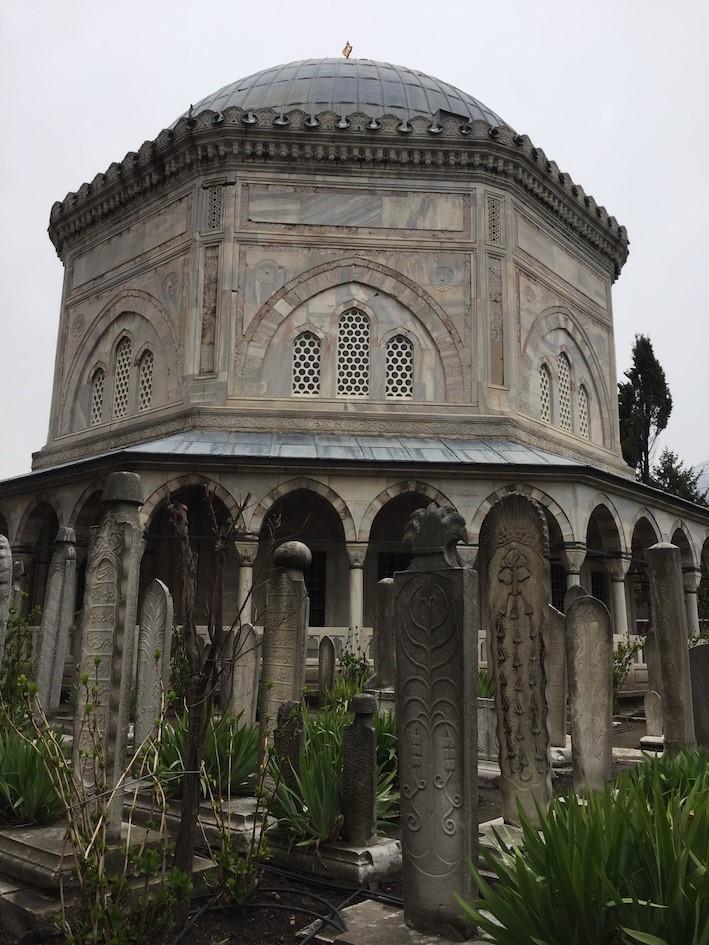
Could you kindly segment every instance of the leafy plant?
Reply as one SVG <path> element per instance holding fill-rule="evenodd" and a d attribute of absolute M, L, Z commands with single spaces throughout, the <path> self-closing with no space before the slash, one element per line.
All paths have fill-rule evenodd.
<path fill-rule="evenodd" d="M 370 674 L 370 668 L 368 659 L 365 653 L 359 647 L 355 648 L 353 644 L 348 641 L 343 648 L 340 658 L 341 675 L 345 679 L 356 685 L 358 687 L 356 691 L 361 692 L 364 685 Z"/>
<path fill-rule="evenodd" d="M 20 680 L 25 677 L 32 677 L 34 672 L 32 626 L 38 623 L 41 611 L 37 606 L 28 615 L 23 617 L 13 608 L 10 612 L 7 625 L 5 645 L 0 672 L 0 704 L 2 711 L 0 718 L 0 723 L 3 727 L 7 725 L 25 727 L 29 721 L 26 712 L 26 702 L 22 685 Z"/>
<path fill-rule="evenodd" d="M 9 728 L 0 733 L 0 825 L 26 825 L 43 824 L 59 818 L 65 811 L 47 765 L 46 755 L 40 742 L 30 740 L 18 731 Z"/>
<path fill-rule="evenodd" d="M 652 799 L 658 787 L 663 797 L 668 797 L 673 791 L 681 797 L 687 797 L 695 788 L 709 798 L 709 754 L 701 750 L 691 752 L 684 750 L 673 756 L 665 754 L 656 757 L 648 756 L 643 764 L 638 765 L 631 771 L 626 773 L 626 777 L 640 788 L 648 799 Z"/>
<path fill-rule="evenodd" d="M 635 661 L 637 654 L 645 645 L 646 637 L 636 637 L 635 639 L 619 641 L 614 651 L 613 660 L 613 700 L 614 712 L 617 712 L 619 704 L 618 697 L 620 689 Z"/>
<path fill-rule="evenodd" d="M 478 671 L 478 697 L 488 699 L 494 698 L 495 692 L 495 687 L 494 682 L 487 668 L 482 667 Z"/>

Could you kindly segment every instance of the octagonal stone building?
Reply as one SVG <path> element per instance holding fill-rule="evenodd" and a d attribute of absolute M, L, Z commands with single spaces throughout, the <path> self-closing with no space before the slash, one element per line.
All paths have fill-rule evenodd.
<path fill-rule="evenodd" d="M 178 579 L 165 503 L 171 493 L 191 506 L 204 587 L 213 539 L 202 496 L 207 485 L 221 517 L 239 513 L 240 536 L 230 557 L 224 600 L 226 620 L 240 607 L 258 623 L 263 604 L 262 581 L 268 550 L 282 537 L 299 537 L 314 550 L 307 577 L 313 631 L 371 626 L 376 581 L 407 564 L 399 537 L 411 511 L 430 502 L 453 504 L 467 518 L 473 557 L 483 519 L 498 497 L 515 488 L 541 502 L 550 528 L 552 599 L 559 604 L 567 585 L 580 582 L 611 606 L 616 634 L 625 635 L 647 614 L 643 551 L 658 540 L 672 540 L 682 548 L 690 631 L 697 627 L 697 586 L 709 529 L 707 511 L 636 483 L 620 451 L 611 288 L 629 253 L 625 228 L 531 142 L 474 97 L 420 71 L 368 60 L 316 59 L 270 68 L 226 86 L 190 108 L 180 119 L 52 207 L 49 234 L 65 267 L 49 433 L 46 444 L 33 458 L 33 473 L 0 484 L 0 526 L 23 565 L 29 607 L 42 604 L 49 558 L 58 527 L 75 528 L 81 569 L 90 527 L 99 520 L 102 483 L 113 469 L 137 470 L 146 490 L 142 587 L 157 575 L 174 589 Z"/>

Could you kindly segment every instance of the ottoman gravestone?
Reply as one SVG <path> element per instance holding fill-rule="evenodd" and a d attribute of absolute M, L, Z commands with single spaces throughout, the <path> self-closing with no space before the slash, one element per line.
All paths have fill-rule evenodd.
<path fill-rule="evenodd" d="M 374 715 L 377 709 L 376 699 L 370 694 L 358 694 L 350 702 L 350 709 L 354 714 L 354 722 L 345 728 L 343 736 L 344 767 L 343 774 L 343 808 L 345 833 L 351 844 L 365 846 L 375 840 L 377 820 L 377 784 L 376 733 L 374 727 Z"/>
<path fill-rule="evenodd" d="M 162 581 L 154 579 L 146 590 L 141 608 L 138 644 L 138 656 L 136 680 L 136 707 L 134 741 L 136 747 L 151 735 L 161 712 L 163 697 L 169 688 L 170 672 L 170 659 L 173 625 L 173 601 L 168 589 Z"/>
<path fill-rule="evenodd" d="M 709 644 L 700 644 L 692 647 L 689 651 L 689 662 L 695 732 L 697 746 L 709 751 Z"/>
<path fill-rule="evenodd" d="M 253 725 L 256 720 L 260 668 L 261 664 L 261 645 L 254 627 L 250 624 L 242 623 L 234 630 L 231 645 L 227 649 L 229 664 L 224 674 L 223 703 L 230 714 L 240 717 L 243 724 Z"/>
<path fill-rule="evenodd" d="M 12 593 L 13 569 L 12 554 L 8 540 L 5 535 L 0 535 L 0 666 L 2 665 Z"/>
<path fill-rule="evenodd" d="M 58 530 L 50 563 L 41 622 L 41 632 L 37 665 L 37 696 L 47 716 L 51 718 L 55 715 L 59 707 L 64 666 L 69 649 L 70 632 L 74 616 L 74 608 L 76 593 L 76 537 L 73 529 L 66 527 Z"/>
<path fill-rule="evenodd" d="M 335 682 L 335 673 L 336 667 L 335 646 L 331 636 L 325 635 L 320 640 L 318 651 L 318 688 L 320 704 L 324 704 L 328 694 L 333 689 Z"/>

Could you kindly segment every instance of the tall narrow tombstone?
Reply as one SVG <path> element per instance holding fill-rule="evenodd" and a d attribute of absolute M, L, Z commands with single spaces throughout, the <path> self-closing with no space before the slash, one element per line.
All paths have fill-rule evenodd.
<path fill-rule="evenodd" d="M 259 700 L 259 716 L 262 746 L 275 727 L 279 706 L 284 702 L 299 701 L 305 684 L 305 667 L 309 606 L 309 600 L 303 574 L 312 561 L 311 551 L 303 544 L 296 541 L 288 541 L 278 547 L 273 554 L 274 573 L 269 578 L 266 589 L 263 638 L 263 658 Z"/>
<path fill-rule="evenodd" d="M 474 894 L 469 865 L 477 860 L 477 736 L 476 713 L 478 611 L 476 574 L 461 565 L 455 545 L 467 541 L 464 519 L 452 508 L 431 506 L 412 514 L 403 537 L 414 555 L 410 568 L 394 577 L 396 651 L 396 708 L 398 721 L 404 908 L 405 923 L 417 930 L 452 937 L 466 936 L 471 930 L 457 905 L 456 894 L 468 899 Z"/>
<path fill-rule="evenodd" d="M 670 543 L 658 543 L 649 548 L 646 553 L 650 583 L 651 602 L 653 623 L 659 656 L 662 681 L 661 699 L 662 703 L 664 746 L 665 753 L 672 755 L 685 748 L 692 751 L 696 746 L 689 667 L 688 635 L 680 549 Z"/>
<path fill-rule="evenodd" d="M 18 617 L 22 612 L 23 601 L 26 595 L 25 588 L 26 578 L 27 578 L 25 561 L 14 557 L 12 565 L 12 588 L 10 602 L 10 608 Z"/>
<path fill-rule="evenodd" d="M 646 727 L 646 735 L 657 738 L 663 735 L 661 697 L 658 692 L 651 690 L 644 695 L 644 707 Z"/>
<path fill-rule="evenodd" d="M 70 629 L 73 621 L 76 592 L 76 537 L 73 528 L 63 527 L 58 530 L 55 542 L 55 547 L 50 563 L 41 622 L 41 630 L 37 668 L 38 697 L 46 715 L 50 718 L 55 715 L 59 707 L 64 666 L 69 650 Z"/>
<path fill-rule="evenodd" d="M 692 693 L 695 733 L 697 746 L 709 751 L 709 644 L 694 645 L 689 651 L 690 678 Z"/>
<path fill-rule="evenodd" d="M 495 504 L 484 521 L 480 538 L 480 554 L 483 562 L 484 622 L 488 636 L 488 658 L 492 668 L 495 687 L 503 817 L 507 823 L 519 824 L 518 803 L 532 822 L 538 821 L 537 806 L 546 810 L 552 797 L 550 749 L 547 717 L 544 627 L 550 583 L 549 566 L 546 556 L 548 543 L 545 514 L 534 501 L 519 493 L 509 493 Z"/>
<path fill-rule="evenodd" d="M 5 535 L 0 535 L 0 668 L 2 665 L 12 592 L 13 569 L 12 554 L 8 540 Z"/>
<path fill-rule="evenodd" d="M 251 725 L 255 724 L 258 698 L 258 687 L 261 656 L 261 645 L 253 626 L 249 624 L 241 624 L 235 631 L 232 643 L 229 649 L 230 665 L 226 674 L 226 683 L 224 703 L 231 715 L 240 716 L 242 724 Z"/>
<path fill-rule="evenodd" d="M 574 789 L 580 794 L 601 790 L 612 773 L 612 726 L 613 688 L 612 684 L 613 642 L 610 614 L 602 602 L 590 596 L 583 596 L 573 601 L 566 614 L 567 663 L 569 683 Z"/>
<path fill-rule="evenodd" d="M 567 716 L 567 672 L 566 661 L 565 616 L 549 603 L 546 608 L 545 635 L 546 673 L 546 689 L 550 742 L 552 746 L 564 748 L 566 744 Z"/>
<path fill-rule="evenodd" d="M 653 624 L 651 619 L 647 626 L 645 637 L 645 642 L 643 647 L 648 676 L 648 682 L 650 690 L 655 690 L 661 697 L 662 687 L 662 676 L 660 660 L 657 641 Z"/>
<path fill-rule="evenodd" d="M 129 471 L 109 474 L 102 497 L 106 511 L 100 524 L 91 529 L 87 563 L 82 630 L 80 677 L 85 675 L 98 690 L 96 711 L 92 711 L 104 749 L 108 790 L 116 788 L 125 768 L 131 682 L 132 655 L 136 625 L 140 566 L 144 545 L 138 511 L 143 501 L 140 477 Z M 93 747 L 88 730 L 86 687 L 79 685 L 75 715 L 73 748 L 75 777 L 81 777 L 89 787 L 92 782 L 93 761 L 91 755 Z M 107 814 L 108 839 L 118 839 L 122 815 L 122 790 L 117 788 Z"/>
<path fill-rule="evenodd" d="M 158 578 L 150 583 L 145 593 L 140 615 L 136 685 L 136 704 L 134 746 L 139 746 L 151 735 L 160 716 L 163 696 L 168 691 L 170 682 L 170 660 L 173 626 L 173 601 L 167 586 Z"/>
<path fill-rule="evenodd" d="M 335 646 L 331 636 L 325 635 L 321 638 L 318 650 L 318 683 L 319 699 L 321 706 L 325 703 L 328 693 L 333 689 L 335 682 L 335 671 L 336 667 Z"/>
<path fill-rule="evenodd" d="M 357 694 L 350 700 L 350 709 L 355 715 L 353 723 L 345 728 L 343 736 L 343 808 L 345 835 L 353 845 L 365 846 L 375 840 L 377 820 L 377 781 L 376 732 L 374 728 L 374 715 L 377 709 L 376 699 L 370 694 Z"/>
<path fill-rule="evenodd" d="M 278 761 L 283 782 L 293 791 L 297 791 L 297 777 L 299 773 L 300 755 L 304 747 L 305 741 L 301 703 L 297 701 L 282 702 L 278 708 L 277 719 L 273 734 L 275 755 Z"/>
<path fill-rule="evenodd" d="M 377 583 L 376 590 L 376 621 L 373 631 L 374 674 L 366 683 L 366 689 L 386 689 L 395 687 L 396 673 L 396 650 L 394 628 L 394 582 L 392 578 L 384 578 Z"/>

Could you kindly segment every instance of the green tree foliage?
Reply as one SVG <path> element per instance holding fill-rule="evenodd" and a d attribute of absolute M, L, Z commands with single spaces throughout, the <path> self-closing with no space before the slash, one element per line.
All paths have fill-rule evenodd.
<path fill-rule="evenodd" d="M 693 472 L 692 467 L 686 467 L 677 454 L 668 448 L 665 448 L 660 456 L 658 463 L 653 467 L 651 476 L 652 484 L 669 493 L 703 506 L 707 506 L 707 492 L 699 487 L 700 472 Z"/>
<path fill-rule="evenodd" d="M 651 455 L 657 436 L 666 428 L 672 409 L 672 399 L 663 369 L 655 356 L 651 341 L 646 335 L 636 335 L 632 353 L 632 367 L 624 373 L 627 380 L 618 384 L 621 445 L 625 461 L 636 469 L 639 480 L 647 484 L 651 484 Z"/>

